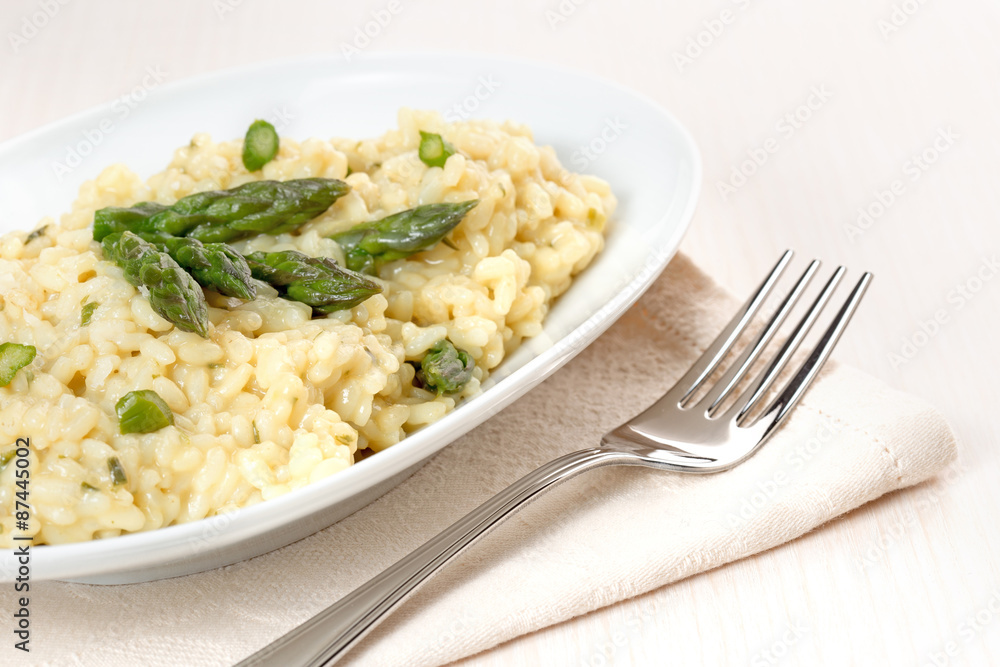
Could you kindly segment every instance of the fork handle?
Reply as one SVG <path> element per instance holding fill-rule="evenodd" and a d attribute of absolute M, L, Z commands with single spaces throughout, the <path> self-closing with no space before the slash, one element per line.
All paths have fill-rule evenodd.
<path fill-rule="evenodd" d="M 404 599 L 467 547 L 547 489 L 583 471 L 606 465 L 633 463 L 637 457 L 628 453 L 599 448 L 592 448 L 567 454 L 540 467 L 505 489 L 416 550 L 320 613 L 241 662 L 236 667 L 300 665 L 314 667 L 333 664 L 380 622 L 400 605 Z"/>

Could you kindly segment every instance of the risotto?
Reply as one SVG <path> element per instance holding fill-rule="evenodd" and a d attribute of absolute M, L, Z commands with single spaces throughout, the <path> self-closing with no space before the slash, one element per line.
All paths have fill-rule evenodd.
<path fill-rule="evenodd" d="M 165 170 L 144 181 L 123 165 L 111 166 L 82 186 L 69 214 L 41 221 L 35 233 L 13 232 L 0 237 L 0 342 L 34 346 L 38 353 L 0 393 L 0 545 L 11 547 L 14 535 L 30 535 L 36 545 L 79 542 L 192 521 L 261 502 L 348 468 L 359 458 L 391 446 L 411 432 L 444 416 L 462 399 L 478 392 L 492 370 L 524 339 L 539 334 L 549 305 L 602 248 L 606 223 L 616 202 L 605 181 L 563 169 L 552 148 L 536 146 L 524 125 L 479 120 L 446 124 L 437 113 L 402 110 L 396 128 L 375 139 L 281 140 L 276 157 L 252 173 L 241 163 L 242 140 L 217 143 L 203 133 L 178 150 Z M 156 312 L 93 238 L 95 210 L 147 202 L 170 204 L 192 193 L 227 189 L 256 180 L 286 181 L 305 178 L 342 179 L 351 189 L 323 213 L 289 234 L 262 234 L 231 243 L 241 253 L 293 250 L 346 264 L 342 246 L 330 238 L 359 224 L 425 204 L 479 200 L 443 242 L 415 255 L 381 264 L 372 278 L 383 290 L 356 306 L 324 315 L 263 285 L 249 302 L 207 291 L 208 337 L 179 328 Z M 471 378 L 455 393 L 433 391 L 419 381 L 417 361 L 444 338 L 475 360 Z M 169 408 L 173 423 L 153 432 L 122 433 L 115 406 L 125 394 L 152 389 Z M 15 441 L 29 436 L 31 518 L 27 530 L 15 526 Z M 439 134 L 455 152 L 431 167 L 418 154 L 422 131 Z"/>

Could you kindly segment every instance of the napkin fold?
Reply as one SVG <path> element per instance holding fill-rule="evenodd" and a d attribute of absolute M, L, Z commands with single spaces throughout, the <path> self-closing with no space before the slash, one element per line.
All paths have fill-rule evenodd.
<path fill-rule="evenodd" d="M 830 362 L 788 421 L 755 456 L 731 471 L 702 477 L 635 468 L 603 468 L 586 473 L 549 492 L 478 543 L 429 582 L 353 651 L 345 664 L 430 666 L 471 655 L 513 638 L 787 542 L 841 514 L 893 490 L 919 483 L 943 469 L 956 455 L 955 437 L 941 416 L 925 404 L 849 367 Z M 442 451 L 407 481 L 371 505 L 318 534 L 270 554 L 218 570 L 165 581 L 110 587 L 46 582 L 32 585 L 32 654 L 19 656 L 19 664 L 189 666 L 232 664 L 302 622 L 405 555 L 509 483 L 555 456 L 597 444 L 601 435 L 649 406 L 680 376 L 730 318 L 738 303 L 683 255 L 678 255 L 650 290 L 620 321 L 564 368 L 520 400 Z"/>

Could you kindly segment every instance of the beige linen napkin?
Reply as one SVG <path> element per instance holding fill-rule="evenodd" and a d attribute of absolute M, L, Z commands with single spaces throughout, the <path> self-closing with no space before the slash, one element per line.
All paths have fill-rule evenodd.
<path fill-rule="evenodd" d="M 789 541 L 834 517 L 890 491 L 918 483 L 944 468 L 955 456 L 955 439 L 944 420 L 926 405 L 854 370 L 831 363 L 784 427 L 756 456 L 730 472 L 707 476 L 684 476 L 642 469 L 597 469 L 553 490 L 476 545 L 412 597 L 351 654 L 350 665 L 437 665 L 484 650 L 517 636 Z M 535 390 L 440 453 L 409 480 L 379 500 L 336 525 L 289 547 L 227 568 L 172 580 L 116 587 L 42 583 L 32 589 L 32 654 L 18 654 L 18 664 L 99 665 L 224 665 L 234 662 L 299 624 L 403 556 L 507 484 L 557 455 L 596 444 L 601 434 L 628 419 L 659 397 L 712 339 L 733 313 L 736 302 L 681 254 L 631 312 L 567 366 Z M 13 596 L 3 591 L 3 609 L 13 609 Z"/>

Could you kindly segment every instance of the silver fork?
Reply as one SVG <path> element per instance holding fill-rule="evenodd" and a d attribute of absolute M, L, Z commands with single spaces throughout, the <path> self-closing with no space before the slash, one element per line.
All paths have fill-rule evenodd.
<path fill-rule="evenodd" d="M 508 487 L 406 557 L 297 628 L 240 663 L 237 667 L 256 665 L 306 665 L 313 667 L 333 664 L 428 579 L 472 543 L 547 489 L 583 471 L 606 465 L 638 465 L 683 473 L 709 473 L 730 469 L 752 455 L 787 417 L 826 361 L 859 304 L 873 276 L 868 272 L 862 276 L 815 347 L 785 386 L 756 418 L 750 418 L 801 344 L 843 276 L 844 268 L 838 267 L 774 357 L 728 408 L 721 410 L 785 320 L 820 265 L 813 260 L 757 336 L 698 401 L 693 400 L 727 356 L 775 286 L 793 254 L 788 250 L 728 325 L 689 370 L 662 398 L 634 419 L 603 436 L 600 446 L 568 454 L 544 465 Z"/>

